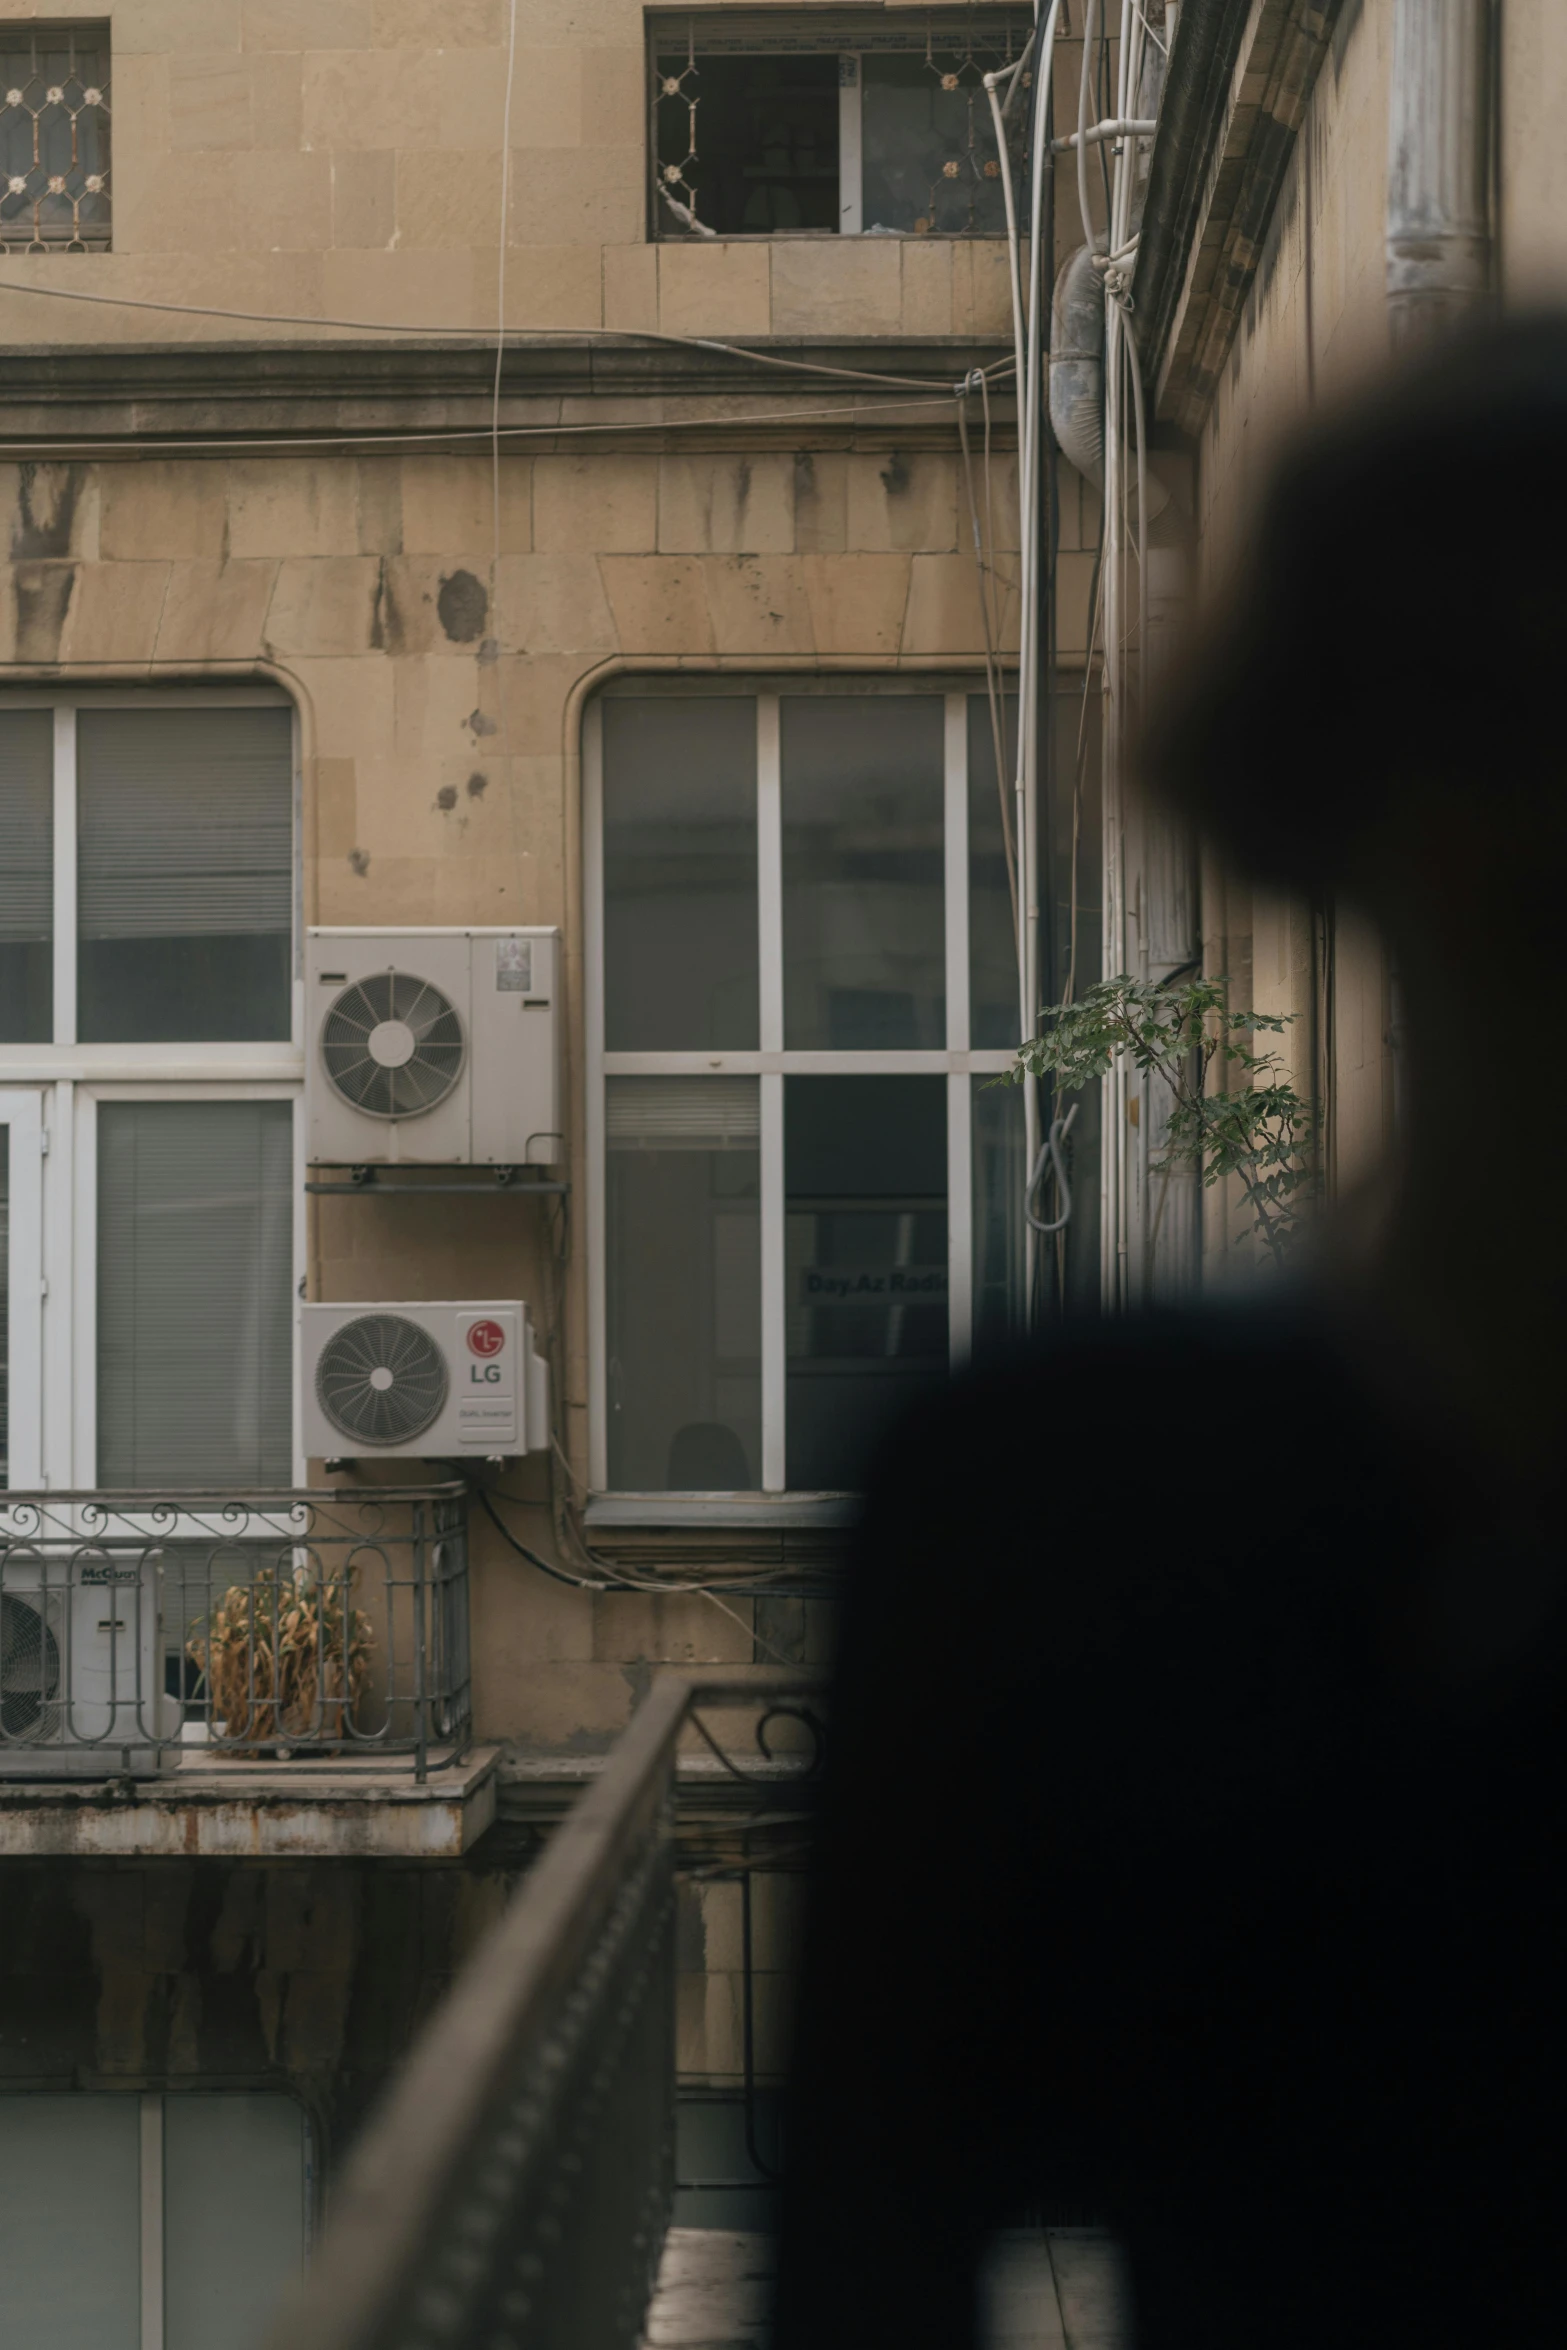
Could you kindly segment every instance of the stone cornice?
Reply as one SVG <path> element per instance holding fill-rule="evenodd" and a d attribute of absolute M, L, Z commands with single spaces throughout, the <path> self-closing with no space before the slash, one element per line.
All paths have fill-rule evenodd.
<path fill-rule="evenodd" d="M 1189 0 L 1182 14 L 1153 156 L 1132 299 L 1142 333 L 1142 359 L 1159 419 L 1190 435 L 1199 431 L 1247 302 L 1312 84 L 1327 52 L 1341 0 Z"/>
<path fill-rule="evenodd" d="M 366 443 L 412 435 L 466 437 L 489 432 L 495 354 L 480 342 L 378 340 L 13 347 L 0 374 L 0 439 L 11 456 L 100 442 L 155 455 L 159 441 L 244 442 L 346 437 Z M 565 443 L 605 421 L 643 429 L 654 442 L 673 419 L 704 412 L 721 419 L 727 445 L 744 444 L 748 417 L 764 440 L 829 439 L 860 419 L 813 419 L 804 412 L 862 406 L 862 420 L 898 397 L 895 389 L 754 364 L 745 350 L 855 373 L 907 378 L 937 394 L 948 392 L 972 370 L 1009 356 L 1006 345 L 968 338 L 772 340 L 737 346 L 735 354 L 694 346 L 562 336 L 510 348 L 502 372 L 501 423 L 540 431 Z M 937 410 L 911 407 L 906 413 L 913 432 L 936 429 Z M 880 430 L 903 427 L 894 404 Z M 939 416 L 941 437 L 951 432 L 950 418 Z"/>

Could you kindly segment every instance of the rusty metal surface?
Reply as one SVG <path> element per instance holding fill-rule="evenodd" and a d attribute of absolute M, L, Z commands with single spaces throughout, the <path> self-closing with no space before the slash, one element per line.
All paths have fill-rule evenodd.
<path fill-rule="evenodd" d="M 726 1725 L 742 1707 L 755 1722 L 760 1767 L 721 1754 L 719 1765 L 768 1804 L 770 1728 L 802 1723 L 817 1747 L 819 1676 L 788 1671 L 742 1679 L 659 1680 L 412 2052 L 400 2079 L 347 2166 L 313 2270 L 266 2337 L 269 2350 L 634 2350 L 674 2197 L 674 1798 L 681 1732 L 704 1710 Z"/>
<path fill-rule="evenodd" d="M 150 1778 L 194 1757 L 294 1764 L 369 1758 L 422 1779 L 433 1754 L 460 1755 L 471 1730 L 466 1492 L 460 1482 L 334 1490 L 199 1490 L 10 1492 L 0 1497 L 0 1780 Z"/>
<path fill-rule="evenodd" d="M 45 1858 L 118 1859 L 168 1857 L 333 1860 L 360 1858 L 457 1860 L 470 1851 L 495 1821 L 497 1747 L 479 1748 L 420 1783 L 383 1769 L 302 1773 L 231 1765 L 221 1772 L 182 1769 L 159 1781 L 31 1782 L 0 1784 L 0 1859 Z"/>

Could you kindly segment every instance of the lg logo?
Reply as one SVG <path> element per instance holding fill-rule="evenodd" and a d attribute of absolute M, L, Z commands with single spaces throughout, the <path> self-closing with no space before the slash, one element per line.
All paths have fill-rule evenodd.
<path fill-rule="evenodd" d="M 494 1359 L 505 1349 L 506 1337 L 503 1327 L 491 1318 L 473 1322 L 467 1330 L 467 1344 L 470 1351 L 478 1360 L 470 1365 L 470 1384 L 500 1384 L 502 1375 L 499 1365 Z"/>

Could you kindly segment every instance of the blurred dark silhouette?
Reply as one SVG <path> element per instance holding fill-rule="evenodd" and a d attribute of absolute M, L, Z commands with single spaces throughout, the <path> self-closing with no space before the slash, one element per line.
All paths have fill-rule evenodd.
<path fill-rule="evenodd" d="M 1567 807 L 1560 685 L 1567 632 L 1567 323 L 1548 318 L 1494 327 L 1437 351 L 1297 444 L 1280 469 L 1232 595 L 1145 752 L 1147 774 L 1241 862 L 1276 883 L 1353 899 L 1381 925 L 1403 987 L 1403 1108 L 1397 1158 L 1374 1201 L 1328 1225 L 1311 1282 L 1256 1302 L 1082 1327 L 925 1408 L 880 1459 L 847 1608 L 789 2138 L 778 2350 L 964 2350 L 976 2340 L 975 2268 L 986 2232 L 1026 2216 L 1103 2219 L 1127 2247 L 1141 2350 L 1309 2350 L 1567 2343 L 1567 1615 L 1563 1587 L 1563 1081 L 1556 1066 Z"/>

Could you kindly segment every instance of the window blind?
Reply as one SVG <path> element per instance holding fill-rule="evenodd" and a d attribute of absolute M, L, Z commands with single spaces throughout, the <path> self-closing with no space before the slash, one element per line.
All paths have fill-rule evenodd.
<path fill-rule="evenodd" d="M 9 1386 L 10 1206 L 9 1125 L 0 1127 L 0 1484 L 9 1483 Z"/>
<path fill-rule="evenodd" d="M 78 722 L 79 928 L 84 940 L 288 932 L 292 917 L 292 744 L 290 712 L 284 707 L 82 710 Z"/>
<path fill-rule="evenodd" d="M 291 1470 L 292 1109 L 288 1102 L 103 1103 L 98 1111 L 98 1483 L 111 1487 L 285 1485 Z"/>
<path fill-rule="evenodd" d="M 760 1131 L 758 1079 L 749 1076 L 685 1077 L 614 1077 L 607 1083 L 606 1140 L 610 1150 L 647 1149 L 702 1151 L 758 1146 Z"/>
<path fill-rule="evenodd" d="M 0 711 L 0 902 L 0 946 L 49 940 L 53 927 L 53 714 L 45 710 Z"/>

